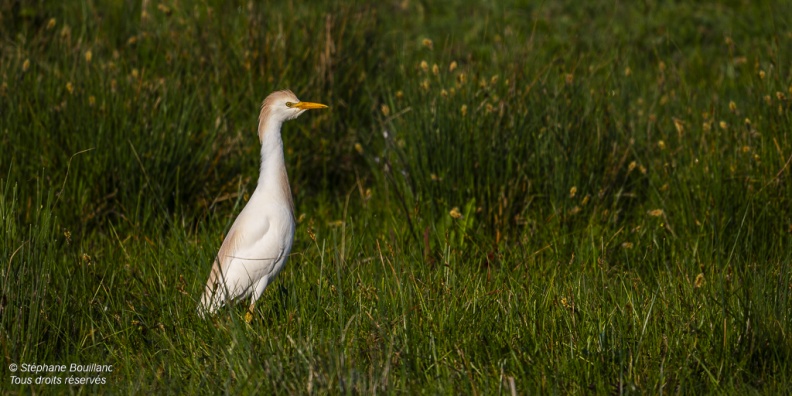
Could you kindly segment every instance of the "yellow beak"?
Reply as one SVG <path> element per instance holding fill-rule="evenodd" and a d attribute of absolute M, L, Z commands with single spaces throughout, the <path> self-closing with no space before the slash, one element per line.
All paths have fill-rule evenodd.
<path fill-rule="evenodd" d="M 296 103 L 291 107 L 293 107 L 304 110 L 313 109 L 317 109 L 328 108 L 328 106 L 323 104 L 310 102 L 301 102 L 303 101 Z"/>

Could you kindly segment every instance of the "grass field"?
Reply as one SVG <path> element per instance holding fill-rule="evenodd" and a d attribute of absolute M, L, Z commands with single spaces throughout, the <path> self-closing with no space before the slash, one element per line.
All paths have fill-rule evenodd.
<path fill-rule="evenodd" d="M 706 394 L 790 394 L 792 387 L 792 3 L 785 1 L 619 2 L 507 1 L 259 2 L 201 0 L 67 1 L 0 1 L 0 348 L 3 358 L 1 393 L 458 394 Z M 258 303 L 253 323 L 244 322 L 246 303 L 230 307 L 206 321 L 195 310 L 222 238 L 256 186 L 260 146 L 255 131 L 260 103 L 271 90 L 291 88 L 301 99 L 327 103 L 331 110 L 307 114 L 283 127 L 286 158 L 299 222 L 290 262 Z M 26 364 L 67 365 L 112 365 L 112 372 L 32 373 Z M 67 385 L 76 378 L 91 378 L 99 384 Z"/>

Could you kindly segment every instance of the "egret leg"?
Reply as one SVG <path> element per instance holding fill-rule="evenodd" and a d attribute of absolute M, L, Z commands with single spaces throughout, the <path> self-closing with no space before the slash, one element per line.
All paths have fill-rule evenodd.
<path fill-rule="evenodd" d="M 251 296 L 251 302 L 245 317 L 246 322 L 249 323 L 253 320 L 253 313 L 255 309 L 255 304 L 257 300 L 258 300 L 268 284 L 268 276 L 263 277 L 255 284 L 253 292 Z"/>

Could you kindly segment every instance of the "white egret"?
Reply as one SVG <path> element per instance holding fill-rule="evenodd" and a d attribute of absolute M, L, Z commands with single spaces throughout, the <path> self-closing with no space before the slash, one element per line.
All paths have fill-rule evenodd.
<path fill-rule="evenodd" d="M 296 226 L 294 212 L 294 205 L 285 165 L 281 128 L 284 121 L 295 119 L 308 109 L 328 108 L 323 104 L 300 101 L 290 90 L 272 92 L 263 102 L 259 116 L 258 133 L 261 144 L 261 167 L 257 186 L 246 205 L 237 217 L 225 238 L 214 261 L 199 308 L 199 314 L 213 313 L 227 302 L 251 297 L 246 320 L 251 321 L 255 303 L 286 263 L 293 243 Z"/>

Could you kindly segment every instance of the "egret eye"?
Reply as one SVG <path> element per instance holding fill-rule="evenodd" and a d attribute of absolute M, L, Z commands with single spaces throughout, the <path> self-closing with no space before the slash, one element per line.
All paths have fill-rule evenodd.
<path fill-rule="evenodd" d="M 292 102 L 286 102 L 285 105 L 290 108 L 294 106 L 296 104 Z"/>

